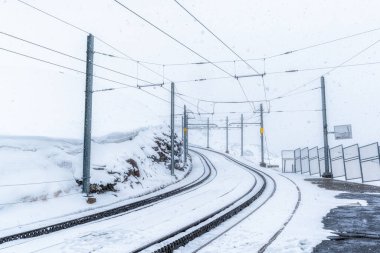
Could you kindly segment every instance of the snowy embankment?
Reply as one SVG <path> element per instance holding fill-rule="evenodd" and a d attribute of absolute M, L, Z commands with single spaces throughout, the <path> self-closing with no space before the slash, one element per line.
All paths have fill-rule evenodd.
<path fill-rule="evenodd" d="M 1 137 L 0 154 L 0 215 L 2 222 L 2 230 L 27 223 L 63 216 L 89 210 L 135 197 L 158 190 L 185 177 L 189 168 L 177 168 L 176 177 L 172 177 L 168 168 L 170 135 L 165 134 L 169 130 L 165 127 L 157 127 L 126 133 L 113 134 L 100 138 L 93 139 L 92 148 L 91 181 L 91 189 L 98 201 L 91 206 L 87 204 L 83 196 L 81 187 L 82 169 L 82 144 L 80 140 L 55 139 L 40 137 Z M 176 159 L 180 159 L 181 151 L 181 145 L 176 138 Z"/>

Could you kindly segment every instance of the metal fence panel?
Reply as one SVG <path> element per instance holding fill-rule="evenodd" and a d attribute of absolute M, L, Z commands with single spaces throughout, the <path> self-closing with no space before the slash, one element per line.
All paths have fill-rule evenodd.
<path fill-rule="evenodd" d="M 361 147 L 360 148 L 360 155 L 362 163 L 363 182 L 375 181 L 380 180 L 380 165 L 379 152 L 379 148 L 378 143 L 374 143 Z"/>
<path fill-rule="evenodd" d="M 292 150 L 283 150 L 282 153 L 282 171 L 286 173 L 296 172 L 294 170 L 294 162 L 295 164 L 294 157 L 294 151 Z"/>
<path fill-rule="evenodd" d="M 334 178 L 346 176 L 345 170 L 344 157 L 343 151 L 343 147 L 344 146 L 340 145 L 330 149 L 331 165 L 331 167 L 333 175 Z"/>
<path fill-rule="evenodd" d="M 349 180 L 362 178 L 361 167 L 359 151 L 359 148 L 357 144 L 354 145 L 346 147 L 343 149 L 344 159 L 346 171 L 346 179 Z"/>
<path fill-rule="evenodd" d="M 301 174 L 310 172 L 309 155 L 309 149 L 307 148 L 305 148 L 301 150 Z"/>
<path fill-rule="evenodd" d="M 319 159 L 319 163 L 320 175 L 322 175 L 325 171 L 325 160 L 324 151 L 324 147 L 320 148 L 318 150 Z"/>
<path fill-rule="evenodd" d="M 301 172 L 302 168 L 301 159 L 301 149 L 297 149 L 293 152 L 295 152 L 295 172 Z"/>
<path fill-rule="evenodd" d="M 309 150 L 309 157 L 310 171 L 310 175 L 312 175 L 319 174 L 320 172 L 319 164 L 318 147 L 315 147 Z"/>

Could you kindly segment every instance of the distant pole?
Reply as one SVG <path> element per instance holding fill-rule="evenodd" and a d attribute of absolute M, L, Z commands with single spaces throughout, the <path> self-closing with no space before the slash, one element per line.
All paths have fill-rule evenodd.
<path fill-rule="evenodd" d="M 174 82 L 172 82 L 171 85 L 171 175 L 174 175 L 174 168 L 175 164 L 174 157 L 174 116 L 175 112 L 174 105 Z"/>
<path fill-rule="evenodd" d="M 325 84 L 325 80 L 323 76 L 321 78 L 321 88 L 322 102 L 322 106 L 323 126 L 324 146 L 325 167 L 325 171 L 322 175 L 322 177 L 328 178 L 332 178 L 332 173 L 330 172 L 329 165 L 329 153 L 328 134 L 327 114 L 326 103 Z"/>
<path fill-rule="evenodd" d="M 207 148 L 209 148 L 209 118 L 207 118 Z"/>
<path fill-rule="evenodd" d="M 226 120 L 226 153 L 229 153 L 228 145 L 229 147 L 228 142 L 228 136 L 229 138 L 228 133 L 229 129 L 228 128 L 229 124 L 228 121 L 229 123 L 228 117 L 227 115 Z"/>
<path fill-rule="evenodd" d="M 241 156 L 243 156 L 243 114 L 241 114 Z"/>
<path fill-rule="evenodd" d="M 84 192 L 88 197 L 90 193 L 90 176 L 91 154 L 91 138 L 92 116 L 92 101 L 93 79 L 94 41 L 94 38 L 92 34 L 89 34 L 87 38 L 87 49 L 86 72 L 86 80 L 85 103 L 85 110 L 84 131 L 83 154 L 83 194 Z"/>
<path fill-rule="evenodd" d="M 263 113 L 263 104 L 260 104 L 260 131 L 261 147 L 261 161 L 260 166 L 262 167 L 266 167 L 266 165 L 264 161 L 264 130 Z"/>
<path fill-rule="evenodd" d="M 184 105 L 184 122 L 183 120 L 184 126 L 183 130 L 184 140 L 184 163 L 188 162 L 187 161 L 187 130 L 188 132 L 187 125 L 187 118 L 186 105 Z"/>

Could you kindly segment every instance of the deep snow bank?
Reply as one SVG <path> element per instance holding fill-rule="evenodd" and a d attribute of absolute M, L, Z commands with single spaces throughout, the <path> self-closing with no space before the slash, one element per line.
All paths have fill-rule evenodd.
<path fill-rule="evenodd" d="M 82 169 L 82 144 L 80 140 L 60 139 L 55 139 L 40 137 L 3 137 L 0 140 L 0 208 L 16 203 L 43 201 L 54 198 L 81 193 Z M 126 133 L 118 133 L 94 139 L 92 145 L 91 180 L 91 191 L 99 193 L 110 191 L 114 196 L 126 197 L 158 188 L 165 184 L 176 181 L 176 178 L 171 177 L 168 167 L 169 162 L 170 136 L 164 132 L 168 132 L 168 127 L 157 127 Z M 179 159 L 182 152 L 178 137 L 176 140 L 176 159 Z M 179 177 L 184 175 L 183 163 L 177 167 Z"/>

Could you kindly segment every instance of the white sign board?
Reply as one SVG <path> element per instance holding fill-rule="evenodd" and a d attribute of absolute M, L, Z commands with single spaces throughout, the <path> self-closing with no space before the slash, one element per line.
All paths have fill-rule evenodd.
<path fill-rule="evenodd" d="M 351 125 L 340 125 L 338 126 L 334 126 L 334 130 L 335 138 L 336 140 L 347 139 L 351 139 L 352 137 L 352 129 Z"/>

